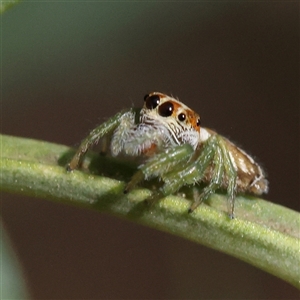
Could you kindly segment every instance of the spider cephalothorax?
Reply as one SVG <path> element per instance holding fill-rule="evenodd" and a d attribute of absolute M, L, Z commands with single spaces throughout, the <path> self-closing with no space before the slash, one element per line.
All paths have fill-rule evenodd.
<path fill-rule="evenodd" d="M 68 166 L 69 171 L 79 166 L 84 155 L 91 146 L 98 143 L 99 139 L 107 135 L 112 135 L 110 149 L 113 156 L 123 153 L 130 156 L 145 156 L 145 161 L 124 189 L 126 193 L 137 185 L 142 180 L 157 177 L 163 181 L 163 185 L 152 195 L 153 199 L 174 193 L 183 186 L 202 182 L 208 184 L 195 199 L 190 208 L 191 213 L 197 206 L 219 188 L 226 189 L 230 202 L 230 216 L 233 217 L 234 207 L 234 200 L 237 193 L 247 193 L 261 194 L 268 192 L 268 183 L 260 166 L 247 154 L 228 140 L 209 129 L 200 127 L 200 116 L 178 100 L 161 93 L 154 92 L 144 96 L 144 107 L 139 111 L 138 122 L 136 116 L 136 112 L 132 109 L 120 112 L 106 122 L 94 129 L 82 143 Z"/>

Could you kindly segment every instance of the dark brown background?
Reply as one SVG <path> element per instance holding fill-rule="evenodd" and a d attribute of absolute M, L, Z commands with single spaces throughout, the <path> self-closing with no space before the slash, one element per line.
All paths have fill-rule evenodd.
<path fill-rule="evenodd" d="M 133 105 L 140 106 L 145 92 L 159 91 L 176 96 L 201 114 L 203 125 L 215 129 L 238 143 L 262 162 L 267 171 L 270 182 L 270 191 L 266 199 L 299 211 L 299 3 L 283 2 L 272 3 L 205 2 L 193 3 L 141 3 L 70 3 L 23 3 L 6 12 L 2 18 L 2 104 L 1 127 L 2 133 L 45 140 L 75 146 L 94 126 L 121 109 Z M 296 289 L 272 276 L 229 256 L 173 236 L 102 214 L 31 198 L 1 194 L 1 212 L 4 223 L 24 270 L 31 295 L 34 299 L 125 298 L 176 298 L 180 299 L 235 298 L 291 299 L 300 296 Z"/>

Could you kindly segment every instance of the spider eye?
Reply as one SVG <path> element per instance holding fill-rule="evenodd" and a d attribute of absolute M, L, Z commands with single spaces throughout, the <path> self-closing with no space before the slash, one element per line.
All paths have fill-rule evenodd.
<path fill-rule="evenodd" d="M 200 121 L 200 117 L 199 119 L 198 117 L 196 125 L 199 127 L 201 123 Z"/>
<path fill-rule="evenodd" d="M 170 102 L 167 102 L 163 103 L 163 104 L 159 106 L 158 112 L 160 116 L 167 117 L 171 116 L 173 112 L 174 108 L 173 104 Z"/>
<path fill-rule="evenodd" d="M 184 121 L 186 119 L 186 115 L 184 113 L 180 113 L 178 116 L 178 120 L 180 121 Z"/>
<path fill-rule="evenodd" d="M 159 105 L 160 101 L 160 97 L 158 95 L 154 95 L 150 96 L 147 93 L 144 98 L 145 104 L 148 109 L 154 109 Z"/>

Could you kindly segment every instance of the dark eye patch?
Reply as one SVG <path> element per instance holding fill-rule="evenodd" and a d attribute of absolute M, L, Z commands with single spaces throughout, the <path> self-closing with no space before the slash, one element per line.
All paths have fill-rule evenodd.
<path fill-rule="evenodd" d="M 172 115 L 174 108 L 173 104 L 170 102 L 167 102 L 163 103 L 163 104 L 159 106 L 158 111 L 159 115 L 164 117 L 168 117 Z"/>
<path fill-rule="evenodd" d="M 145 104 L 148 109 L 154 109 L 158 106 L 160 102 L 160 98 L 159 95 L 155 95 L 149 96 L 147 93 L 144 98 Z"/>

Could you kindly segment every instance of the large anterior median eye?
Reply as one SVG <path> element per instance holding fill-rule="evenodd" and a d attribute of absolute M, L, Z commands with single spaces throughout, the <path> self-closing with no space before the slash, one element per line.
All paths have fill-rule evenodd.
<path fill-rule="evenodd" d="M 144 98 L 145 104 L 148 109 L 154 109 L 159 105 L 160 101 L 160 97 L 158 95 L 154 95 L 150 96 L 147 93 Z"/>
<path fill-rule="evenodd" d="M 173 104 L 170 102 L 164 102 L 166 103 L 161 104 L 158 109 L 158 112 L 160 116 L 167 117 L 171 116 L 173 112 L 174 108 Z"/>

